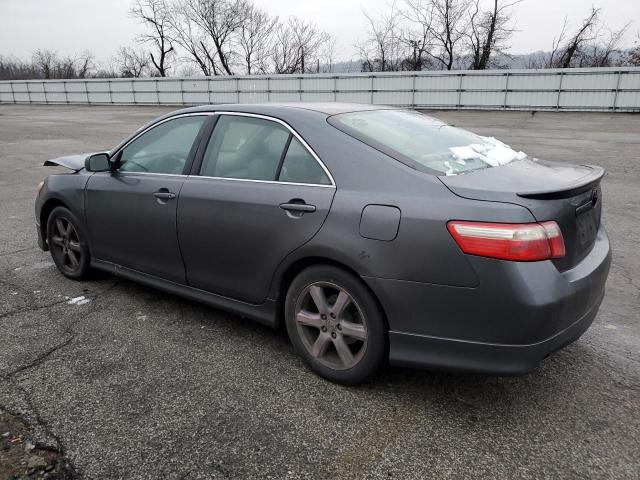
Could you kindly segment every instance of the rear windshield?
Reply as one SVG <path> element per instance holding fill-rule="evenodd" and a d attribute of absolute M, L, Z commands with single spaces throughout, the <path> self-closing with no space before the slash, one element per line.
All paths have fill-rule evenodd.
<path fill-rule="evenodd" d="M 523 152 L 518 152 L 492 137 L 483 137 L 461 129 L 447 125 L 434 118 L 417 112 L 405 110 L 373 110 L 332 115 L 328 120 L 330 124 L 361 141 L 414 168 L 437 175 L 454 175 L 504 164 L 527 157 Z"/>

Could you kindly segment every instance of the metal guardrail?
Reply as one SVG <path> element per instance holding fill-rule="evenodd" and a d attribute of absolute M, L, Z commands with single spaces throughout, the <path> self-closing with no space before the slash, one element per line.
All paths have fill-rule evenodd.
<path fill-rule="evenodd" d="M 623 112 L 640 111 L 640 67 L 623 68 L 516 70 L 398 72 L 372 73 L 170 78 L 101 79 L 0 81 L 0 103 L 29 104 L 169 105 L 306 101 L 321 102 L 348 102 L 382 104 L 416 108 L 548 110 L 578 110 Z"/>

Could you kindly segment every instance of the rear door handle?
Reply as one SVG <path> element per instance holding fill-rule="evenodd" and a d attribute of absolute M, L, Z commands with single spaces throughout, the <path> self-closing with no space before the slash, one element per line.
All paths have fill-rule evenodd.
<path fill-rule="evenodd" d="M 174 199 L 176 198 L 176 194 L 166 191 L 158 191 L 153 194 L 156 198 L 166 200 Z"/>
<path fill-rule="evenodd" d="M 303 203 L 284 203 L 279 205 L 281 209 L 288 211 L 295 212 L 307 213 L 311 213 L 316 211 L 316 206 Z"/>

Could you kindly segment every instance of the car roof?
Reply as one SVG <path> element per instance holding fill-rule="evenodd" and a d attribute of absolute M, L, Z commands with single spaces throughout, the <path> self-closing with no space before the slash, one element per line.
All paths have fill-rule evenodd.
<path fill-rule="evenodd" d="M 321 102 L 269 102 L 265 103 L 219 104 L 214 104 L 188 108 L 174 113 L 180 113 L 210 111 L 230 111 L 249 112 L 257 114 L 272 114 L 280 109 L 283 113 L 292 109 L 307 110 L 324 114 L 328 116 L 343 113 L 363 111 L 393 109 L 394 107 L 383 105 L 377 105 L 357 103 Z"/>

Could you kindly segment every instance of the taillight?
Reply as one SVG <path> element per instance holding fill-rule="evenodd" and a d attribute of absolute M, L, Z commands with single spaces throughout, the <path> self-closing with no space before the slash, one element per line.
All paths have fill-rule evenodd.
<path fill-rule="evenodd" d="M 495 223 L 464 221 L 450 221 L 447 225 L 448 230 L 458 245 L 464 253 L 493 258 L 518 261 L 536 261 L 563 257 L 565 253 L 564 241 L 559 227 L 555 221 L 550 221 L 539 223 L 515 224 Z"/>

